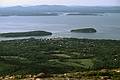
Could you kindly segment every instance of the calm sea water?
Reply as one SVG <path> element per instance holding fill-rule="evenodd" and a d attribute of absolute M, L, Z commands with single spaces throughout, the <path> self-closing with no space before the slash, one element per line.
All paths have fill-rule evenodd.
<path fill-rule="evenodd" d="M 88 16 L 80 15 L 74 16 L 76 15 L 70 16 L 63 16 L 65 15 L 57 16 L 14 16 L 0 17 L 0 33 L 7 32 L 22 32 L 27 31 L 40 30 L 49 31 L 53 33 L 53 35 L 51 36 L 41 37 L 44 38 L 49 38 L 64 37 L 81 38 L 98 39 L 119 39 L 120 41 L 120 13 L 106 13 L 102 16 Z M 97 33 L 71 33 L 70 30 L 72 29 L 85 28 L 87 27 L 91 27 L 96 29 L 97 31 Z M 22 39 L 20 38 L 6 38 L 0 37 L 0 40 L 18 39 Z M 37 38 L 42 38 L 40 37 L 34 37 Z"/>

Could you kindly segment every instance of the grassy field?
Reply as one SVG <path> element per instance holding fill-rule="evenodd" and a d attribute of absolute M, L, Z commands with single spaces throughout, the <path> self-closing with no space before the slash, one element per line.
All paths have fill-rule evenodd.
<path fill-rule="evenodd" d="M 93 59 L 69 59 L 66 61 L 78 64 L 82 67 L 87 68 L 88 68 L 88 69 L 93 67 L 94 63 L 93 64 Z"/>

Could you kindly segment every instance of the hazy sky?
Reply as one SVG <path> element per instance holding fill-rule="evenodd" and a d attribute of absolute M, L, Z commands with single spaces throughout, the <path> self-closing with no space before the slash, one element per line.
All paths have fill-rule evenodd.
<path fill-rule="evenodd" d="M 33 5 L 76 5 L 91 6 L 120 6 L 120 0 L 0 0 L 0 6 L 9 6 L 22 5 L 26 6 Z"/>

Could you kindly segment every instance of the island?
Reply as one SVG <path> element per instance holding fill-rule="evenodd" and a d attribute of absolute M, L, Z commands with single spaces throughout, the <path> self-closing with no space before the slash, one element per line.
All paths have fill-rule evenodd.
<path fill-rule="evenodd" d="M 71 30 L 71 32 L 82 33 L 96 33 L 98 31 L 96 29 L 92 28 L 84 28 L 82 29 L 77 29 Z"/>
<path fill-rule="evenodd" d="M 70 13 L 66 14 L 69 16 L 72 15 L 76 15 L 89 16 L 102 16 L 100 14 L 96 13 Z"/>
<path fill-rule="evenodd" d="M 51 32 L 41 31 L 30 31 L 28 32 L 16 32 L 8 33 L 4 33 L 0 34 L 1 37 L 21 37 L 34 36 L 45 36 L 52 35 L 52 33 Z"/>

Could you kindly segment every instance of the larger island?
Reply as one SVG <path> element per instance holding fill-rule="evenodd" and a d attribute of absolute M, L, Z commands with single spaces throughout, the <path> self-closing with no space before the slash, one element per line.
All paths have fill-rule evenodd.
<path fill-rule="evenodd" d="M 18 32 L 6 33 L 1 33 L 0 36 L 3 37 L 21 37 L 34 36 L 45 36 L 52 35 L 52 33 L 51 32 L 41 31 L 30 31 L 28 32 Z"/>

